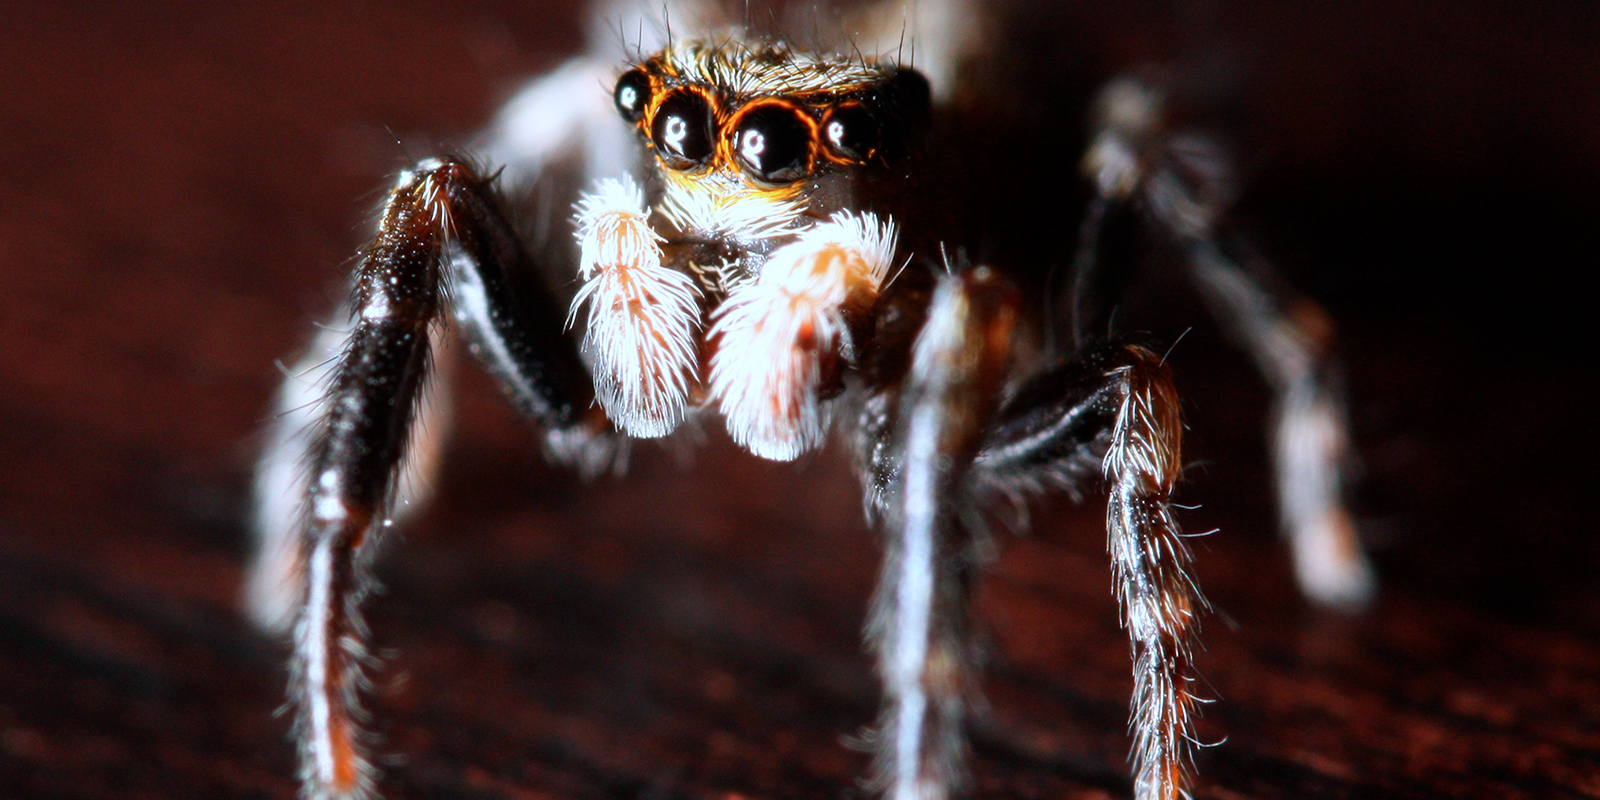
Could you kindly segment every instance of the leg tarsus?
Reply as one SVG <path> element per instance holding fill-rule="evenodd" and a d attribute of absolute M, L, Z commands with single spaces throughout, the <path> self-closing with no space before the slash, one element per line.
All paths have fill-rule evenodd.
<path fill-rule="evenodd" d="M 1275 455 L 1280 509 L 1283 527 L 1290 540 L 1299 586 L 1308 597 L 1327 606 L 1356 612 L 1370 605 L 1377 591 L 1376 578 L 1342 497 L 1343 464 L 1349 457 L 1347 416 L 1342 396 L 1315 378 L 1306 378 L 1282 392 L 1276 408 Z"/>

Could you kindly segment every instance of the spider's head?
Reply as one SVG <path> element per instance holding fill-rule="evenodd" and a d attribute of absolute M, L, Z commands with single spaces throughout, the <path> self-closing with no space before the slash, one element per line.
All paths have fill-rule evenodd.
<path fill-rule="evenodd" d="M 623 118 L 634 125 L 653 151 L 668 186 L 718 202 L 757 198 L 784 201 L 801 200 L 840 175 L 847 178 L 864 168 L 889 164 L 905 150 L 909 140 L 927 123 L 929 96 L 928 82 L 916 71 L 855 58 L 798 53 L 781 44 L 752 45 L 735 42 L 690 41 L 676 43 L 619 77 L 613 98 Z"/>

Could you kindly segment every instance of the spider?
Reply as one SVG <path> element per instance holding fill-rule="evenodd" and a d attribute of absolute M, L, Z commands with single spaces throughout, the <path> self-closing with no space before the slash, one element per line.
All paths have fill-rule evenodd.
<path fill-rule="evenodd" d="M 967 611 L 986 540 L 985 511 L 1052 489 L 1075 495 L 1099 479 L 1108 488 L 1107 529 L 1114 584 L 1133 651 L 1133 785 L 1140 800 L 1186 796 L 1195 692 L 1191 652 L 1205 600 L 1186 572 L 1191 559 L 1171 510 L 1181 466 L 1179 402 L 1162 356 L 1132 338 L 1094 336 L 1093 289 L 1108 230 L 1130 227 L 1181 252 L 1202 292 L 1255 356 L 1277 392 L 1279 490 L 1303 588 L 1326 603 L 1357 605 L 1372 591 L 1370 574 L 1338 497 L 1345 428 L 1334 363 L 1315 313 L 1244 261 L 1220 221 L 1228 203 L 1228 169 L 1219 147 L 1168 125 L 1161 82 L 1119 78 L 1099 93 L 1082 168 L 1093 193 L 1079 231 L 1061 343 L 1028 358 L 1022 297 L 997 264 L 971 263 L 950 232 L 972 201 L 932 178 L 961 162 L 941 139 L 940 118 L 959 106 L 959 65 L 982 46 L 960 0 L 944 0 L 906 17 L 886 4 L 848 18 L 856 42 L 915 40 L 917 67 L 850 48 L 805 50 L 714 24 L 704 37 L 669 36 L 640 21 L 631 59 L 604 45 L 535 81 L 510 102 L 481 150 L 498 172 L 457 156 L 426 160 L 400 175 L 354 273 L 346 324 L 327 325 L 286 382 L 256 482 L 258 551 L 247 592 L 250 611 L 267 629 L 294 632 L 290 688 L 305 796 L 364 799 L 376 795 L 370 745 L 361 727 L 368 635 L 360 614 L 377 538 L 399 513 L 418 506 L 444 410 L 429 391 L 431 352 L 451 323 L 517 409 L 539 428 L 549 458 L 590 474 L 621 467 L 631 440 L 666 437 L 691 417 L 719 415 L 732 439 L 756 457 L 788 461 L 822 446 L 836 429 L 855 447 L 868 519 L 883 532 L 886 552 L 866 638 L 877 658 L 884 705 L 876 737 L 875 785 L 895 800 L 940 800 L 964 788 L 964 715 L 975 689 Z M 560 242 L 535 249 L 518 234 L 507 202 L 570 165 L 588 182 L 571 207 L 575 266 L 559 263 Z M 577 287 L 570 297 L 511 281 L 536 269 L 557 270 Z M 714 8 L 670 8 L 669 19 L 715 20 Z"/>

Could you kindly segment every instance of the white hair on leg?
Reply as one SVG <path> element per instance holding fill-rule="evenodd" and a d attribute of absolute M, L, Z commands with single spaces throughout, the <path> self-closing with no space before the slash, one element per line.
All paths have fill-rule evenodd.
<path fill-rule="evenodd" d="M 349 331 L 328 324 L 322 328 L 304 356 L 289 370 L 278 395 L 267 447 L 257 465 L 253 484 L 251 525 L 254 548 L 244 582 L 243 605 L 250 618 L 263 630 L 278 634 L 288 634 L 301 607 L 305 564 L 300 541 L 309 482 L 304 457 L 314 442 L 317 422 L 324 416 L 328 382 Z M 393 518 L 397 520 L 408 516 L 427 503 L 450 423 L 448 357 L 440 351 L 435 360 L 435 379 L 425 388 L 411 438 L 416 443 L 406 458 L 396 490 Z M 442 335 L 442 328 L 432 332 L 436 345 Z"/>
<path fill-rule="evenodd" d="M 1171 493 L 1181 469 L 1181 425 L 1178 400 L 1169 375 L 1159 357 L 1144 348 L 1128 347 L 1136 362 L 1119 367 L 1108 374 L 1122 394 L 1102 472 L 1110 486 L 1107 514 L 1108 545 L 1123 624 L 1132 644 L 1135 684 L 1130 723 L 1136 800 L 1180 800 L 1188 797 L 1186 772 L 1193 742 L 1192 718 L 1199 699 L 1194 693 L 1193 646 L 1205 601 L 1187 571 L 1192 559 L 1172 512 Z"/>
<path fill-rule="evenodd" d="M 1198 248 L 1192 267 L 1208 300 L 1221 310 L 1272 385 L 1277 396 L 1275 407 L 1274 454 L 1282 525 L 1292 547 L 1300 587 L 1307 596 L 1326 605 L 1357 609 L 1371 602 L 1377 590 L 1376 580 L 1342 496 L 1344 464 L 1350 457 L 1347 412 L 1335 375 L 1330 374 L 1328 333 L 1316 333 L 1331 324 L 1320 320 L 1320 312 L 1303 303 L 1294 315 L 1285 312 L 1280 301 L 1214 247 Z"/>
<path fill-rule="evenodd" d="M 711 364 L 711 394 L 718 399 L 731 437 L 755 455 L 775 460 L 790 460 L 823 444 L 830 416 L 816 395 L 847 332 L 846 309 L 866 309 L 882 286 L 893 259 L 896 237 L 892 222 L 879 222 L 874 215 L 843 212 L 802 232 L 795 241 L 773 252 L 755 280 L 737 284 L 719 309 L 709 337 L 718 343 Z"/>
<path fill-rule="evenodd" d="M 698 376 L 696 327 L 699 323 L 698 289 L 689 276 L 661 265 L 660 236 L 649 227 L 643 192 L 627 177 L 603 181 L 579 203 L 576 219 L 581 250 L 579 273 L 584 282 L 573 301 L 569 315 L 569 326 L 583 304 L 588 303 L 587 328 L 581 348 L 593 368 L 597 398 L 612 420 L 629 435 L 646 439 L 669 435 L 687 415 L 689 396 Z"/>
<path fill-rule="evenodd" d="M 304 569 L 300 551 L 299 535 L 308 483 L 303 457 L 312 445 L 317 423 L 323 415 L 327 381 L 345 337 L 344 331 L 328 327 L 322 328 L 305 356 L 290 369 L 279 392 L 267 447 L 255 470 L 251 527 L 254 534 L 254 551 L 246 575 L 243 604 L 252 621 L 268 632 L 288 634 L 298 613 Z"/>

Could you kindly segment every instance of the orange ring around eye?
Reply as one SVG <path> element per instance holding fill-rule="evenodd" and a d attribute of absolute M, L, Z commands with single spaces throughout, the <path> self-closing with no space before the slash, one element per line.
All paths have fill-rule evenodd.
<path fill-rule="evenodd" d="M 857 100 L 847 100 L 829 107 L 818 126 L 820 149 L 828 160 L 841 164 L 856 165 L 868 163 L 878 154 L 882 144 L 882 126 L 867 105 Z M 855 131 L 843 128 L 835 135 L 831 128 L 834 124 L 845 125 L 855 124 L 859 129 Z M 845 141 L 846 137 L 858 140 L 854 142 Z"/>
<path fill-rule="evenodd" d="M 717 162 L 720 151 L 718 136 L 723 127 L 720 111 L 710 90 L 696 84 L 684 84 L 664 89 L 655 93 L 645 116 L 641 121 L 642 130 L 663 166 L 678 172 L 701 172 Z M 690 138 L 696 133 L 703 133 L 708 140 L 702 143 L 687 137 L 681 146 L 688 148 L 678 153 L 663 149 L 656 121 L 665 105 L 685 105 L 685 98 L 690 98 L 688 110 L 692 110 L 695 99 L 704 110 L 704 130 L 696 130 L 698 119 L 684 119 L 687 125 L 682 134 Z M 697 155 L 702 146 L 706 149 L 703 155 Z"/>
<path fill-rule="evenodd" d="M 765 188 L 797 182 L 812 174 L 816 166 L 818 151 L 818 121 L 804 107 L 782 98 L 762 98 L 746 103 L 729 116 L 719 129 L 717 162 L 739 166 L 748 179 Z M 772 127 L 795 120 L 800 122 L 800 135 L 793 141 L 785 141 L 778 137 L 787 132 Z M 763 154 L 777 158 L 776 162 L 765 164 L 760 163 Z M 761 127 L 744 130 L 753 118 Z M 740 142 L 741 135 L 758 137 L 750 141 Z M 798 148 L 799 152 L 783 152 Z M 790 174 L 798 166 L 798 174 Z"/>

